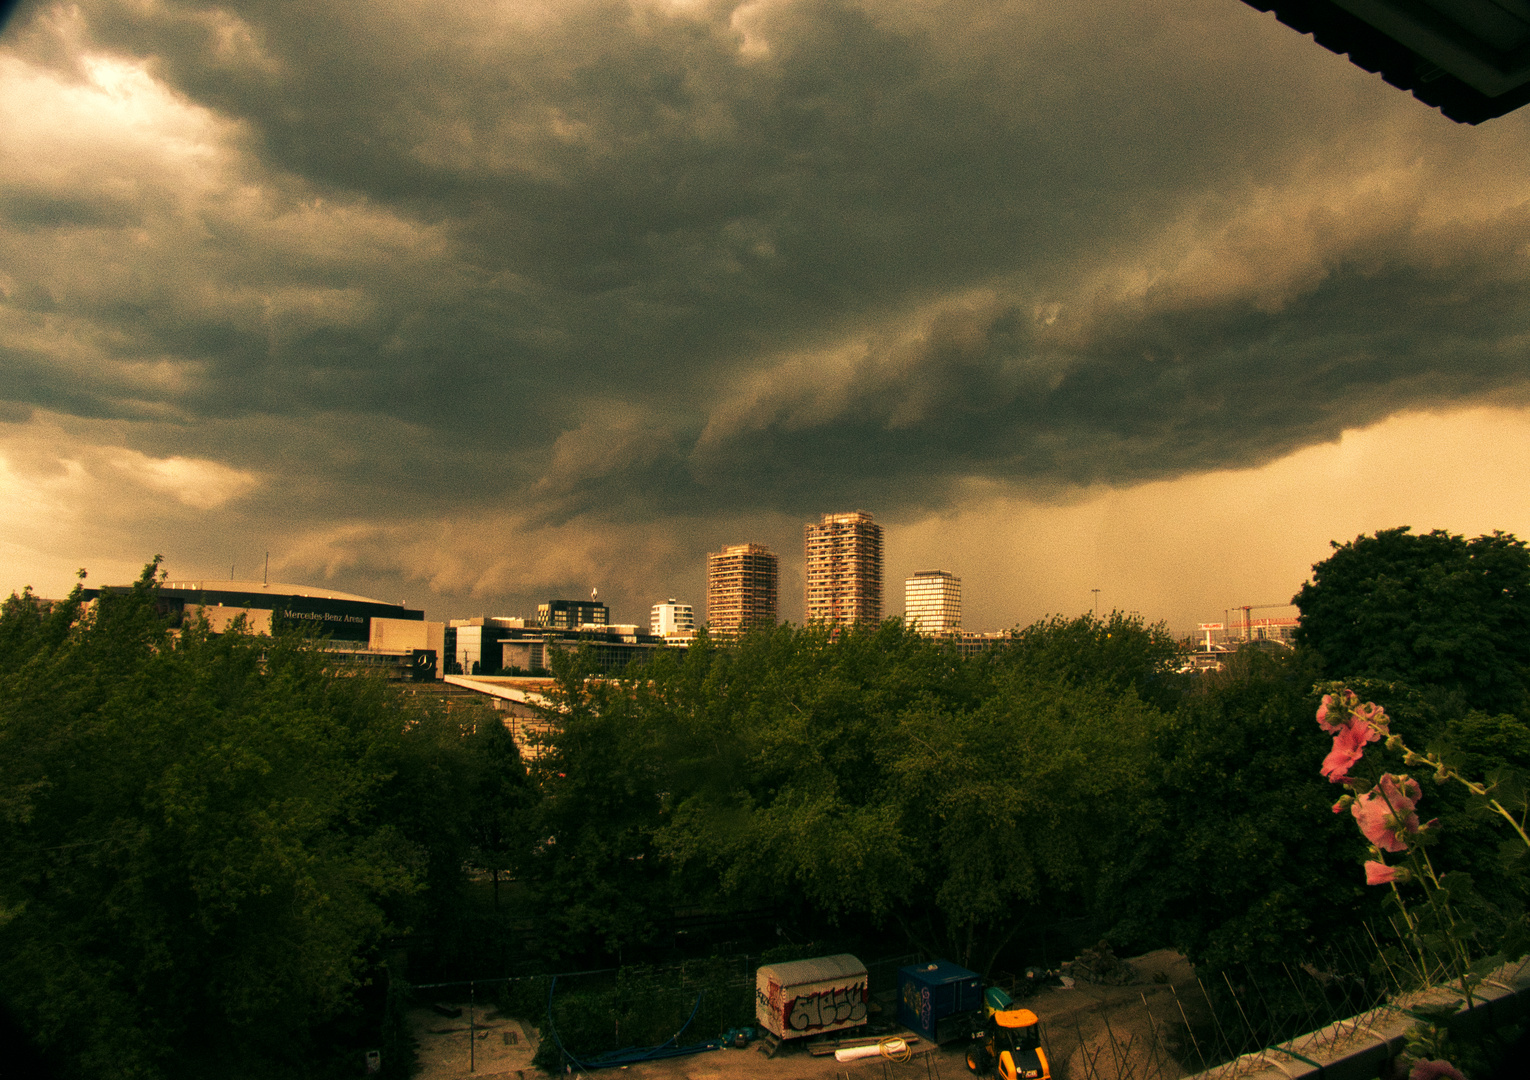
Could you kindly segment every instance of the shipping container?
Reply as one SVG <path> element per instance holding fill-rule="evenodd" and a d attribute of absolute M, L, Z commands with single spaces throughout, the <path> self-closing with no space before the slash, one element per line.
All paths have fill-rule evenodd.
<path fill-rule="evenodd" d="M 850 953 L 764 966 L 758 968 L 756 984 L 756 1016 L 760 1027 L 783 1039 L 801 1038 L 858 1026 L 866 1022 L 868 999 L 867 968 Z"/>
<path fill-rule="evenodd" d="M 983 1008 L 983 993 L 981 979 L 976 973 L 946 961 L 937 961 L 929 964 L 905 966 L 899 969 L 898 1021 L 910 1030 L 935 1043 L 965 1037 L 967 1015 Z M 954 1017 L 956 1022 L 942 1023 Z"/>

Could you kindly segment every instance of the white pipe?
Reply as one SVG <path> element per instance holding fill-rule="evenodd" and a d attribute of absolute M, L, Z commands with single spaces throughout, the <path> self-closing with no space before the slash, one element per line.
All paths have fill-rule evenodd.
<path fill-rule="evenodd" d="M 835 1059 L 839 1062 L 845 1062 L 877 1056 L 883 1053 L 884 1049 L 888 1055 L 903 1053 L 908 1048 L 906 1042 L 900 1038 L 885 1039 L 879 1044 L 857 1047 L 840 1049 L 835 1051 Z"/>

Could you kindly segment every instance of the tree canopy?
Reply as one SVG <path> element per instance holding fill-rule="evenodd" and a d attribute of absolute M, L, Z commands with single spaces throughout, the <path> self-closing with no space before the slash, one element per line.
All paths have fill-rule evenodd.
<path fill-rule="evenodd" d="M 1513 535 L 1497 532 L 1469 540 L 1438 530 L 1420 536 L 1401 526 L 1333 545 L 1335 553 L 1313 567 L 1312 577 L 1292 600 L 1302 612 L 1296 640 L 1319 655 L 1329 676 L 1342 679 L 1367 678 L 1433 687 L 1458 696 L 1467 706 L 1495 713 L 1525 709 L 1530 688 L 1530 551 Z"/>
<path fill-rule="evenodd" d="M 1311 955 L 1357 931 L 1369 897 L 1357 872 L 1358 855 L 1349 832 L 1332 827 L 1333 791 L 1317 771 L 1321 742 L 1312 719 L 1315 669 L 1310 656 L 1245 648 L 1231 658 L 1227 672 L 1204 674 L 1168 720 L 1157 728 L 1148 766 L 1155 772 L 1145 785 L 1153 794 L 1126 823 L 1134 838 L 1129 857 L 1114 869 L 1107 907 L 1123 937 L 1171 942 L 1200 963 L 1271 962 Z"/>
<path fill-rule="evenodd" d="M 1108 620 L 1051 620 L 1018 634 L 1012 646 L 971 658 L 892 623 L 833 632 L 784 626 L 720 644 L 702 636 L 682 658 L 666 657 L 620 682 L 587 682 L 574 665 L 562 667 L 556 731 L 532 772 L 541 796 L 520 878 L 540 897 L 546 917 L 576 941 L 591 933 L 637 942 L 653 931 L 653 913 L 679 897 L 725 905 L 784 904 L 819 919 L 885 927 L 925 948 L 984 968 L 1018 929 L 1086 905 L 1103 873 L 1119 856 L 1119 809 L 1143 797 L 1152 732 L 1163 716 L 1138 695 L 1137 686 L 1164 687 L 1178 656 L 1163 631 L 1117 615 Z"/>
<path fill-rule="evenodd" d="M 837 630 L 780 626 L 717 642 L 706 635 L 619 678 L 592 678 L 588 655 L 559 653 L 547 725 L 529 769 L 497 715 L 389 687 L 298 635 L 213 634 L 195 619 L 173 629 L 156 609 L 154 565 L 132 588 L 50 603 L 23 592 L 0 608 L 0 761 L 0 994 L 64 1075 L 173 1079 L 227 1067 L 232 1054 L 271 1075 L 315 1074 L 391 940 L 408 934 L 433 971 L 484 975 L 487 912 L 551 963 L 653 958 L 673 949 L 676 912 L 770 911 L 805 937 L 856 933 L 986 970 L 1033 950 L 1044 927 L 1070 926 L 1132 948 L 1174 944 L 1209 965 L 1303 960 L 1355 929 L 1378 895 L 1365 889 L 1351 830 L 1328 811 L 1334 795 L 1317 771 L 1325 738 L 1313 721 L 1314 681 L 1338 671 L 1386 705 L 1410 739 L 1439 740 L 1476 769 L 1530 763 L 1528 717 L 1481 711 L 1524 699 L 1526 662 L 1517 627 L 1527 555 L 1514 537 L 1414 537 L 1398 529 L 1338 546 L 1303 592 L 1302 646 L 1294 652 L 1241 651 L 1224 674 L 1191 677 L 1166 630 L 1123 615 L 1044 619 L 975 656 L 894 623 Z M 1519 919 L 1524 880 L 1488 867 L 1497 847 L 1461 798 L 1442 798 L 1439 812 L 1500 924 Z M 1486 610 L 1486 634 L 1459 605 Z"/>
<path fill-rule="evenodd" d="M 296 635 L 212 634 L 196 619 L 173 631 L 155 610 L 155 564 L 127 591 L 106 591 L 91 605 L 78 590 L 57 604 L 13 594 L 0 613 L 0 878 L 0 995 L 62 1076 L 147 1077 L 260 1072 L 262 1063 L 310 1075 L 324 1072 L 325 1048 L 312 1037 L 322 1026 L 355 1011 L 355 991 L 373 972 L 379 940 L 422 911 L 433 867 L 455 858 L 450 874 L 460 877 L 465 836 L 436 821 L 421 829 L 419 807 L 441 801 L 468 771 L 461 751 L 434 773 L 410 765 L 432 759 L 431 744 L 453 750 L 471 744 L 461 724 L 404 700 Z"/>

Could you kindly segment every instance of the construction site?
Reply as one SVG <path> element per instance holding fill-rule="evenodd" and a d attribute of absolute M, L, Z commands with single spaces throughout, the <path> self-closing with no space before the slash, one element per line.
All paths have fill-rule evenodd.
<path fill-rule="evenodd" d="M 1013 1007 L 1035 1023 L 1040 1048 L 1032 1071 L 1007 1072 L 1009 1061 L 973 1061 L 975 1041 L 936 1022 L 932 1030 L 898 1022 L 910 1018 L 888 976 L 870 979 L 866 1022 L 807 1038 L 778 1040 L 761 1028 L 737 1032 L 647 1060 L 637 1060 L 646 1051 L 632 1051 L 620 1063 L 565 1060 L 559 1072 L 578 1076 L 611 1070 L 645 1080 L 943 1080 L 962 1080 L 977 1073 L 1045 1080 L 1179 1080 L 1192 1075 L 1214 1080 L 1373 1076 L 1399 1052 L 1411 1012 L 1451 995 L 1440 988 L 1403 994 L 1310 965 L 1284 970 L 1283 986 L 1261 981 L 1250 971 L 1203 976 L 1179 953 L 1166 949 L 1119 960 L 1103 942 L 1028 988 L 1024 976 L 1003 978 L 1014 991 Z M 523 1079 L 540 1075 L 538 1051 L 555 1032 L 480 1000 L 493 996 L 485 983 L 482 998 L 451 1004 L 418 1001 L 408 1014 L 422 1080 Z M 1523 1016 L 1530 978 L 1523 963 L 1507 966 L 1484 982 L 1479 1009 L 1486 1024 Z"/>
<path fill-rule="evenodd" d="M 1277 647 L 1291 647 L 1299 621 L 1295 606 L 1289 603 L 1256 604 L 1225 608 L 1223 621 L 1198 623 L 1193 643 L 1191 662 L 1194 670 L 1201 672 L 1223 670 L 1228 657 L 1240 648 L 1253 643 L 1262 643 Z M 1284 614 L 1254 617 L 1254 611 L 1284 612 Z"/>

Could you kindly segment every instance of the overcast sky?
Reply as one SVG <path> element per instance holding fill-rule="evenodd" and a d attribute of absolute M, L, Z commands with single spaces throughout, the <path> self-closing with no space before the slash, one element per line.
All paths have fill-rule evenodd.
<path fill-rule="evenodd" d="M 888 614 L 901 612 L 903 577 L 933 567 L 963 576 L 968 627 L 992 630 L 1095 602 L 1187 627 L 1236 605 L 1286 602 L 1333 540 L 1391 526 L 1530 533 L 1530 110 L 1464 128 L 1237 0 L 596 2 L 90 0 L 19 5 L 0 41 L 0 586 L 60 595 L 82 565 L 96 584 L 125 581 L 157 551 L 174 577 L 258 577 L 268 549 L 273 577 L 408 601 L 435 617 L 530 613 L 539 600 L 603 593 L 619 621 L 646 621 L 648 605 L 672 595 L 703 608 L 706 551 L 760 541 L 782 554 L 782 616 L 801 619 L 802 523 L 830 510 L 870 509 L 886 527 Z"/>

